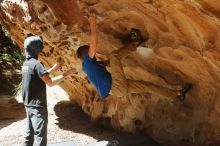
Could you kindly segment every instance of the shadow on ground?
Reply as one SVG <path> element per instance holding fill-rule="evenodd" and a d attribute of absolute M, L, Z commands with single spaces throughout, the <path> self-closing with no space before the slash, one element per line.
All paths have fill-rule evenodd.
<path fill-rule="evenodd" d="M 57 125 L 62 129 L 71 131 L 84 134 L 92 137 L 98 140 L 99 141 L 107 140 L 107 141 L 115 143 L 114 146 L 137 146 L 138 143 L 138 146 L 160 146 L 159 144 L 152 139 L 142 134 L 130 135 L 122 133 L 117 132 L 109 128 L 107 128 L 103 126 L 96 123 L 92 123 L 88 115 L 85 114 L 79 106 L 74 103 L 70 101 L 61 101 L 54 106 L 54 110 L 58 118 L 57 121 L 58 121 Z M 91 144 L 91 146 L 95 145 L 97 144 Z"/>
<path fill-rule="evenodd" d="M 121 134 L 115 131 L 97 124 L 91 122 L 90 117 L 85 114 L 79 106 L 74 103 L 70 101 L 61 101 L 54 106 L 54 110 L 58 118 L 57 121 L 58 121 L 57 125 L 62 129 L 85 134 L 99 140 L 101 140 L 105 139 L 105 140 L 114 138 L 120 136 Z"/>

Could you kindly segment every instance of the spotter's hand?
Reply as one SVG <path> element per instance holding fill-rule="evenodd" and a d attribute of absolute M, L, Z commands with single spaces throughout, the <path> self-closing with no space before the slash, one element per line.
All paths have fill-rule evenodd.
<path fill-rule="evenodd" d="M 68 70 L 64 73 L 63 72 L 63 76 L 65 76 L 65 77 L 69 76 L 73 74 L 77 74 L 78 73 L 75 68 L 72 68 Z"/>

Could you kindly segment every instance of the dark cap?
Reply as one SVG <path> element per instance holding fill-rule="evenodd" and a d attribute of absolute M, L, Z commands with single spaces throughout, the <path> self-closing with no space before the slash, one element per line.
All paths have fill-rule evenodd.
<path fill-rule="evenodd" d="M 30 58 L 34 58 L 38 57 L 39 53 L 42 52 L 43 48 L 43 41 L 42 37 L 38 36 L 29 36 L 31 37 L 27 37 L 24 42 L 25 55 L 27 59 Z"/>

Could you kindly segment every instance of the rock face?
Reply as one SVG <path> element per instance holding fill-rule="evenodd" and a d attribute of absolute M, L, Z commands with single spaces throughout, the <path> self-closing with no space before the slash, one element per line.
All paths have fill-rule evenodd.
<path fill-rule="evenodd" d="M 80 74 L 64 81 L 64 88 L 71 94 L 71 99 L 79 104 L 86 113 L 90 115 L 92 120 L 111 126 L 116 129 L 127 132 L 136 132 L 143 131 L 152 137 L 163 145 L 174 146 L 206 145 L 215 146 L 220 145 L 220 56 L 220 1 L 214 0 L 183 0 L 179 1 L 175 0 L 114 0 L 110 1 L 104 0 L 62 0 L 62 2 L 57 0 L 0 0 L 0 18 L 8 29 L 13 39 L 19 44 L 21 48 L 25 37 L 28 33 L 38 34 L 44 37 L 45 44 L 45 48 L 43 53 L 40 58 L 48 68 L 57 62 L 61 62 L 65 65 L 60 72 L 66 70 L 67 68 L 74 67 L 78 69 Z M 91 8 L 96 11 L 98 18 L 98 33 L 99 39 L 97 59 L 108 59 L 110 53 L 115 50 L 123 46 L 122 40 L 128 33 L 131 28 L 139 28 L 145 39 L 149 38 L 147 42 L 128 57 L 122 60 L 125 73 L 127 78 L 132 80 L 145 81 L 161 89 L 167 89 L 167 93 L 189 81 L 194 86 L 187 96 L 185 101 L 181 102 L 174 97 L 165 96 L 161 95 L 162 91 L 157 90 L 157 92 L 147 91 L 145 93 L 131 94 L 126 97 L 121 98 L 112 96 L 103 101 L 98 100 L 98 96 L 96 91 L 87 80 L 81 69 L 81 63 L 76 57 L 75 52 L 78 46 L 89 42 L 89 34 L 88 25 L 83 16 L 82 12 Z"/>

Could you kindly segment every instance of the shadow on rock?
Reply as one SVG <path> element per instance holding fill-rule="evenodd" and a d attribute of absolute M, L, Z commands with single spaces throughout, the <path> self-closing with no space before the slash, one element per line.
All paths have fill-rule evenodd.
<path fill-rule="evenodd" d="M 12 123 L 23 119 L 26 117 L 24 106 L 22 103 L 18 103 L 16 99 L 12 98 L 1 98 L 0 101 L 0 129 L 6 127 Z"/>

